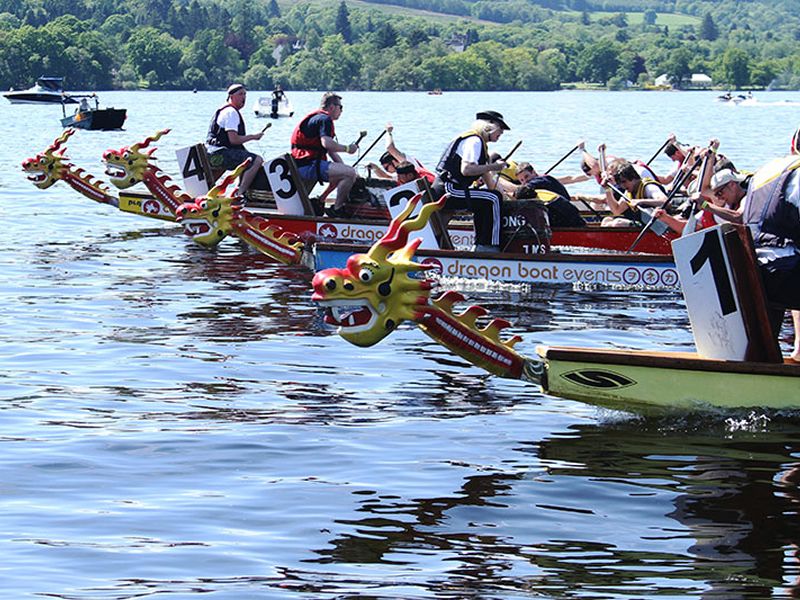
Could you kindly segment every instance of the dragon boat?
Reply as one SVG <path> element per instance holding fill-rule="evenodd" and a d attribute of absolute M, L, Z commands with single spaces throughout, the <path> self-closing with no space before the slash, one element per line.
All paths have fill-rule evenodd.
<path fill-rule="evenodd" d="M 183 221 L 184 231 L 198 244 L 212 248 L 228 235 L 236 236 L 266 255 L 287 265 L 300 262 L 302 243 L 299 238 L 271 225 L 267 219 L 250 213 L 237 204 L 234 183 L 248 165 L 243 164 L 225 176 L 205 194 L 195 198 L 177 187 L 168 175 L 159 169 L 151 159 L 155 149 L 149 145 L 170 131 L 164 130 L 132 146 L 104 152 L 103 158 L 112 182 L 120 191 L 142 181 L 151 193 L 144 199 L 132 198 L 121 193 L 117 195 L 104 183 L 82 169 L 73 165 L 66 156 L 66 142 L 75 130 L 71 128 L 64 131 L 45 151 L 23 161 L 22 168 L 30 181 L 40 189 L 47 189 L 59 181 L 63 181 L 84 196 L 99 203 L 112 206 L 122 211 L 167 221 Z"/>
<path fill-rule="evenodd" d="M 75 131 L 67 129 L 49 148 L 23 163 L 23 169 L 38 188 L 45 189 L 61 179 L 80 193 L 96 201 L 110 204 L 123 211 L 164 220 L 176 220 L 178 206 L 205 194 L 221 174 L 213 172 L 207 162 L 202 144 L 178 152 L 179 166 L 184 178 L 185 191 L 157 166 L 152 144 L 168 133 L 169 129 L 162 130 L 140 142 L 117 150 L 107 150 L 102 156 L 110 181 L 119 191 L 115 194 L 102 182 L 85 171 L 73 166 L 65 156 L 66 142 Z M 284 155 L 267 162 L 261 176 L 256 179 L 247 206 L 248 214 L 268 218 L 273 226 L 300 237 L 308 244 L 316 241 L 370 243 L 383 235 L 391 217 L 391 208 L 384 197 L 394 184 L 385 180 L 361 180 L 353 193 L 352 218 L 338 219 L 321 216 L 321 210 L 307 194 L 308 183 L 301 180 L 289 155 Z M 625 251 L 640 233 L 634 228 L 607 228 L 591 225 L 584 228 L 555 228 L 550 231 L 549 244 L 556 247 L 590 248 L 601 250 Z M 513 235 L 507 251 L 514 253 L 530 252 L 531 239 L 525 235 L 529 210 L 539 203 L 533 201 L 508 203 L 512 210 L 503 218 L 511 230 L 524 230 L 522 235 Z M 456 218 L 450 220 L 448 240 L 440 239 L 435 248 L 468 248 L 475 244 L 471 221 Z M 637 249 L 640 253 L 670 254 L 669 240 L 649 232 L 640 240 Z M 136 184 L 144 185 L 146 192 L 134 188 Z"/>
<path fill-rule="evenodd" d="M 748 232 L 744 228 L 726 224 L 686 236 L 675 242 L 677 264 L 698 352 L 690 353 L 617 350 L 566 347 L 539 347 L 535 357 L 524 356 L 514 348 L 523 339 L 518 335 L 502 340 L 501 333 L 511 323 L 498 317 L 481 326 L 477 323 L 489 312 L 476 304 L 457 313 L 456 305 L 465 301 L 464 295 L 449 290 L 433 300 L 431 296 L 438 283 L 425 276 L 433 265 L 412 261 L 419 247 L 419 238 L 409 241 L 410 234 L 423 228 L 432 214 L 441 208 L 442 202 L 424 205 L 414 218 L 410 218 L 416 198 L 392 222 L 385 236 L 364 253 L 350 256 L 345 267 L 322 270 L 313 276 L 313 298 L 325 311 L 325 322 L 335 327 L 342 338 L 359 347 L 370 347 L 389 335 L 405 321 L 415 323 L 427 335 L 467 361 L 495 375 L 537 383 L 546 393 L 605 407 L 644 413 L 691 409 L 755 407 L 778 409 L 800 409 L 800 364 L 783 359 L 767 324 L 766 305 Z"/>

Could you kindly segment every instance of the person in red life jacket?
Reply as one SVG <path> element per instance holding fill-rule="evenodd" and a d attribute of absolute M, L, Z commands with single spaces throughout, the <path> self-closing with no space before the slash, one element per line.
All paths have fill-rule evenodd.
<path fill-rule="evenodd" d="M 216 111 L 210 123 L 206 142 L 206 146 L 212 167 L 223 168 L 227 170 L 234 169 L 248 158 L 252 161 L 249 167 L 241 176 L 239 187 L 239 193 L 244 196 L 263 163 L 262 157 L 246 150 L 243 144 L 249 141 L 262 139 L 264 133 L 246 134 L 244 119 L 240 111 L 244 107 L 246 100 L 246 89 L 244 85 L 236 83 L 229 86 L 227 92 L 227 103 Z"/>
<path fill-rule="evenodd" d="M 407 162 L 411 163 L 414 167 L 419 177 L 425 177 L 431 184 L 435 178 L 435 175 L 424 167 L 424 166 L 418 159 L 403 152 L 397 148 L 393 136 L 393 126 L 391 122 L 386 125 L 387 140 L 386 145 L 386 150 L 379 159 L 380 167 L 374 163 L 371 163 L 367 166 L 374 172 L 376 177 L 384 179 L 398 179 L 396 169 L 400 163 Z"/>
<path fill-rule="evenodd" d="M 437 176 L 433 185 L 434 196 L 438 198 L 446 193 L 448 197 L 444 208 L 448 210 L 469 209 L 473 214 L 476 247 L 477 251 L 499 251 L 501 222 L 502 193 L 496 189 L 494 174 L 508 166 L 504 160 L 490 162 L 488 144 L 498 141 L 503 132 L 510 129 L 499 112 L 493 111 L 484 111 L 476 114 L 476 119 L 471 128 L 451 141 L 437 165 Z M 473 187 L 479 180 L 483 183 L 483 187 Z"/>
<path fill-rule="evenodd" d="M 344 152 L 352 155 L 359 149 L 357 144 L 344 145 L 337 142 L 334 125 L 334 121 L 339 119 L 343 112 L 342 98 L 333 92 L 326 92 L 322 98 L 319 109 L 308 114 L 296 126 L 291 137 L 291 153 L 297 165 L 300 177 L 305 180 L 330 183 L 322 197 L 323 201 L 332 190 L 336 190 L 335 205 L 327 210 L 328 216 L 341 217 L 347 216 L 346 204 L 348 200 L 350 191 L 357 177 L 356 170 L 351 166 L 345 164 L 338 153 Z"/>

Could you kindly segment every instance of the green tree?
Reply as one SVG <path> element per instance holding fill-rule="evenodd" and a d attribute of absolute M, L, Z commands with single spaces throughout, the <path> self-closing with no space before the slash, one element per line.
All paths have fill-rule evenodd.
<path fill-rule="evenodd" d="M 135 31 L 130 37 L 125 46 L 125 52 L 127 60 L 137 75 L 150 86 L 172 88 L 179 86 L 182 71 L 179 67 L 182 54 L 179 43 L 167 33 L 160 32 L 152 27 L 145 27 Z"/>
<path fill-rule="evenodd" d="M 691 69 L 690 64 L 693 57 L 691 50 L 685 46 L 681 46 L 671 51 L 667 59 L 662 65 L 665 72 L 668 75 L 673 86 L 680 89 L 686 79 L 690 77 L 691 73 Z"/>
<path fill-rule="evenodd" d="M 336 20 L 335 30 L 337 34 L 341 35 L 345 43 L 349 44 L 352 43 L 352 33 L 348 10 L 345 2 L 342 0 L 339 5 Z"/>
<path fill-rule="evenodd" d="M 278 5 L 276 0 L 270 0 L 267 8 L 267 12 L 270 18 L 279 18 L 281 15 L 280 9 Z"/>
<path fill-rule="evenodd" d="M 644 24 L 652 26 L 656 24 L 657 19 L 657 15 L 656 11 L 651 8 L 644 11 L 643 20 Z"/>
<path fill-rule="evenodd" d="M 614 42 L 607 39 L 601 39 L 585 47 L 580 53 L 577 60 L 578 64 L 578 76 L 582 77 L 585 81 L 596 82 L 605 84 L 611 76 L 615 74 L 619 67 L 619 58 L 620 47 Z"/>
<path fill-rule="evenodd" d="M 701 23 L 700 30 L 700 38 L 705 40 L 712 41 L 716 40 L 719 36 L 719 31 L 710 13 L 706 12 Z"/>
<path fill-rule="evenodd" d="M 725 50 L 721 57 L 720 64 L 721 80 L 738 90 L 750 83 L 750 60 L 747 52 L 739 48 L 730 47 Z"/>

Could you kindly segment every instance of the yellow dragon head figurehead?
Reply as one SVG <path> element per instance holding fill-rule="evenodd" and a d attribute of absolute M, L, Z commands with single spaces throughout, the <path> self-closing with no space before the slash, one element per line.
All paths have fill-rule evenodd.
<path fill-rule="evenodd" d="M 501 332 L 511 324 L 504 319 L 494 318 L 484 327 L 479 326 L 477 320 L 487 316 L 487 310 L 479 306 L 471 306 L 459 314 L 454 313 L 455 304 L 465 299 L 458 292 L 448 291 L 435 300 L 430 299 L 433 282 L 409 276 L 429 267 L 410 261 L 422 240 L 407 241 L 409 232 L 421 229 L 434 211 L 444 205 L 446 196 L 434 203 L 424 205 L 415 218 L 407 220 L 422 194 L 414 197 L 390 225 L 385 236 L 373 245 L 367 254 L 357 254 L 350 257 L 344 269 L 332 268 L 315 273 L 312 283 L 314 291 L 312 298 L 326 309 L 325 323 L 338 326 L 338 334 L 354 345 L 365 347 L 374 345 L 392 332 L 404 320 L 414 321 L 430 337 L 471 363 L 497 375 L 540 382 L 544 370 L 541 362 L 524 358 L 513 349 L 521 338 L 516 335 L 504 341 L 500 339 Z"/>
<path fill-rule="evenodd" d="M 65 177 L 71 165 L 64 156 L 66 149 L 65 143 L 76 131 L 72 128 L 68 128 L 44 151 L 31 158 L 24 160 L 22 164 L 22 169 L 27 175 L 28 180 L 41 189 L 47 189 Z"/>
<path fill-rule="evenodd" d="M 153 147 L 146 151 L 141 151 L 171 131 L 165 128 L 152 136 L 148 136 L 143 142 L 124 147 L 118 150 L 106 150 L 101 158 L 106 165 L 106 173 L 110 178 L 112 184 L 121 189 L 126 189 L 140 182 L 144 181 L 147 170 L 153 167 L 150 161 L 157 147 Z"/>
<path fill-rule="evenodd" d="M 208 192 L 207 195 L 196 198 L 193 202 L 184 203 L 177 209 L 176 218 L 183 227 L 184 233 L 197 243 L 206 247 L 216 246 L 221 240 L 231 233 L 235 216 L 234 211 L 240 207 L 234 207 L 232 198 L 224 195 L 228 186 L 235 181 L 248 167 L 251 159 L 247 159 Z"/>
<path fill-rule="evenodd" d="M 326 308 L 325 322 L 338 326 L 338 333 L 351 343 L 360 346 L 372 346 L 391 333 L 403 320 L 418 320 L 421 315 L 420 310 L 427 306 L 432 286 L 431 281 L 409 277 L 411 273 L 423 271 L 433 267 L 410 261 L 422 240 L 408 241 L 409 232 L 421 229 L 427 222 L 431 213 L 441 208 L 445 199 L 424 205 L 415 219 L 406 220 L 422 197 L 419 193 L 392 222 L 383 238 L 374 244 L 366 254 L 357 254 L 350 257 L 344 269 L 332 268 L 316 273 L 312 283 L 314 291 L 312 299 Z"/>

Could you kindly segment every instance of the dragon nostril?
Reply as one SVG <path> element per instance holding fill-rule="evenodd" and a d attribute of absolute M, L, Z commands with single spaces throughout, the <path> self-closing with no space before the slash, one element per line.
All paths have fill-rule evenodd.
<path fill-rule="evenodd" d="M 395 330 L 396 324 L 394 320 L 389 319 L 385 322 L 385 326 L 386 330 L 390 332 Z"/>
<path fill-rule="evenodd" d="M 378 291 L 380 295 L 385 297 L 390 295 L 391 293 L 391 286 L 388 282 L 384 282 L 378 286 Z"/>
<path fill-rule="evenodd" d="M 350 291 L 354 290 L 354 286 L 351 282 L 347 282 L 343 284 L 343 286 L 346 290 Z"/>
<path fill-rule="evenodd" d="M 330 290 L 334 290 L 336 287 L 336 282 L 334 279 L 330 279 L 325 282 L 325 287 Z"/>

